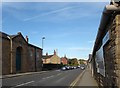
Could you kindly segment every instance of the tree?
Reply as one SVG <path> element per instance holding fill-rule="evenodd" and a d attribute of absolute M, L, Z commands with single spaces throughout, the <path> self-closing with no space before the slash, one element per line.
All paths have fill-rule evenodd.
<path fill-rule="evenodd" d="M 78 66 L 78 62 L 77 58 L 73 58 L 68 60 L 68 64 L 71 66 Z"/>

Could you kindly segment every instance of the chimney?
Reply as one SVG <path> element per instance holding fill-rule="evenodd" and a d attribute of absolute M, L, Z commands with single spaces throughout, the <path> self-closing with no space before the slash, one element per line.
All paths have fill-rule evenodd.
<path fill-rule="evenodd" d="M 47 51 L 46 56 L 48 56 L 48 52 Z"/>
<path fill-rule="evenodd" d="M 56 55 L 56 51 L 54 49 L 54 55 Z"/>
<path fill-rule="evenodd" d="M 65 53 L 64 58 L 66 58 L 66 54 Z"/>
<path fill-rule="evenodd" d="M 21 32 L 16 33 L 19 35 L 21 35 Z"/>
<path fill-rule="evenodd" d="M 26 36 L 26 40 L 28 44 L 28 36 Z"/>

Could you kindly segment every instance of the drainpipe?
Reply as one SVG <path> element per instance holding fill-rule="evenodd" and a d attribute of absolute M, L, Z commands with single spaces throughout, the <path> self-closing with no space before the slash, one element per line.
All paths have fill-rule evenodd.
<path fill-rule="evenodd" d="M 10 68 L 11 66 L 10 71 L 11 75 L 13 73 L 13 69 L 12 64 L 13 66 L 12 54 L 12 37 L 11 36 L 7 36 L 10 40 L 10 45 L 11 49 L 10 47 L 10 52 L 11 56 L 10 54 L 11 58 L 10 57 L 11 62 L 10 60 L 11 65 Z"/>
<path fill-rule="evenodd" d="M 35 72 L 37 71 L 37 67 L 36 64 L 37 66 L 36 61 L 37 61 L 36 58 L 36 47 L 35 49 Z"/>

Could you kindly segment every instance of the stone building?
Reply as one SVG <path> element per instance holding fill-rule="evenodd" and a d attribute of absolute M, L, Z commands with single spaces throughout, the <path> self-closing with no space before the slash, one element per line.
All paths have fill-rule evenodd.
<path fill-rule="evenodd" d="M 52 55 L 48 55 L 48 53 L 45 53 L 47 54 L 43 56 L 43 64 L 61 64 L 61 61 L 59 56 L 57 55 L 55 50 L 54 49 L 54 54 Z"/>
<path fill-rule="evenodd" d="M 43 67 L 46 69 L 50 69 L 48 70 L 55 69 L 59 68 L 59 67 L 61 63 L 60 57 L 58 56 L 55 50 L 54 49 L 54 54 L 52 55 L 48 55 L 48 53 L 45 53 L 47 54 L 43 56 Z"/>
<path fill-rule="evenodd" d="M 98 32 L 96 39 L 95 44 L 93 49 L 92 58 L 91 60 L 93 65 L 92 66 L 93 71 L 92 71 L 94 76 L 97 81 L 99 85 L 99 87 L 112 88 L 120 88 L 120 9 L 120 5 L 116 3 L 117 5 L 117 6 L 112 3 L 110 5 L 106 5 L 102 16 L 101 21 Z"/>
<path fill-rule="evenodd" d="M 11 74 L 23 72 L 34 71 L 40 71 L 42 68 L 42 49 L 38 47 L 28 43 L 28 38 L 26 35 L 26 40 L 23 36 L 19 31 L 18 34 L 14 35 L 9 35 L 5 33 L 1 32 L 0 33 L 0 42 L 2 43 L 0 43 L 2 47 L 2 59 L 1 57 L 2 61 L 2 74 Z"/>

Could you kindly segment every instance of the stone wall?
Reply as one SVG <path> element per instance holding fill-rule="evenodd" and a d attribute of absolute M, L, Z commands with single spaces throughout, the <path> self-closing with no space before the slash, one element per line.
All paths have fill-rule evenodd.
<path fill-rule="evenodd" d="M 106 26 L 105 30 L 102 31 L 102 36 L 104 37 L 107 31 L 108 32 L 110 33 L 110 38 L 109 42 L 106 43 L 103 48 L 104 61 L 105 67 L 105 77 L 99 73 L 97 73 L 95 62 L 95 55 L 91 56 L 94 58 L 92 58 L 93 60 L 94 74 L 97 81 L 99 85 L 100 86 L 104 86 L 106 88 L 107 85 L 107 88 L 120 87 L 120 83 L 119 85 L 120 81 L 120 15 L 118 15 L 114 14 L 109 21 L 109 22 Z M 101 44 L 100 42 L 98 46 L 101 46 Z M 101 39 L 103 39 L 102 37 Z"/>
<path fill-rule="evenodd" d="M 35 71 L 41 71 L 42 69 L 42 49 L 33 45 L 29 44 L 24 38 L 21 33 L 17 34 L 16 36 L 12 37 L 12 43 L 9 38 L 7 38 L 8 35 L 7 34 L 2 37 L 0 35 L 0 38 L 2 38 L 2 44 L 0 44 L 2 47 L 2 54 L 1 52 L 2 56 L 2 74 L 11 74 L 24 72 Z M 21 62 L 21 65 L 19 65 L 21 69 L 18 72 L 16 69 L 16 59 L 18 47 L 20 49 L 20 53 L 21 61 L 18 62 Z M 12 46 L 12 50 L 11 52 L 11 48 Z M 29 46 L 30 45 L 32 46 Z"/>
<path fill-rule="evenodd" d="M 8 39 L 2 38 L 2 66 L 3 70 L 2 68 L 2 74 L 10 74 L 10 70 L 11 66 L 10 63 L 11 65 L 10 55 L 11 51 L 10 50 L 10 41 Z M 4 68 L 3 69 L 3 67 L 4 67 Z"/>

